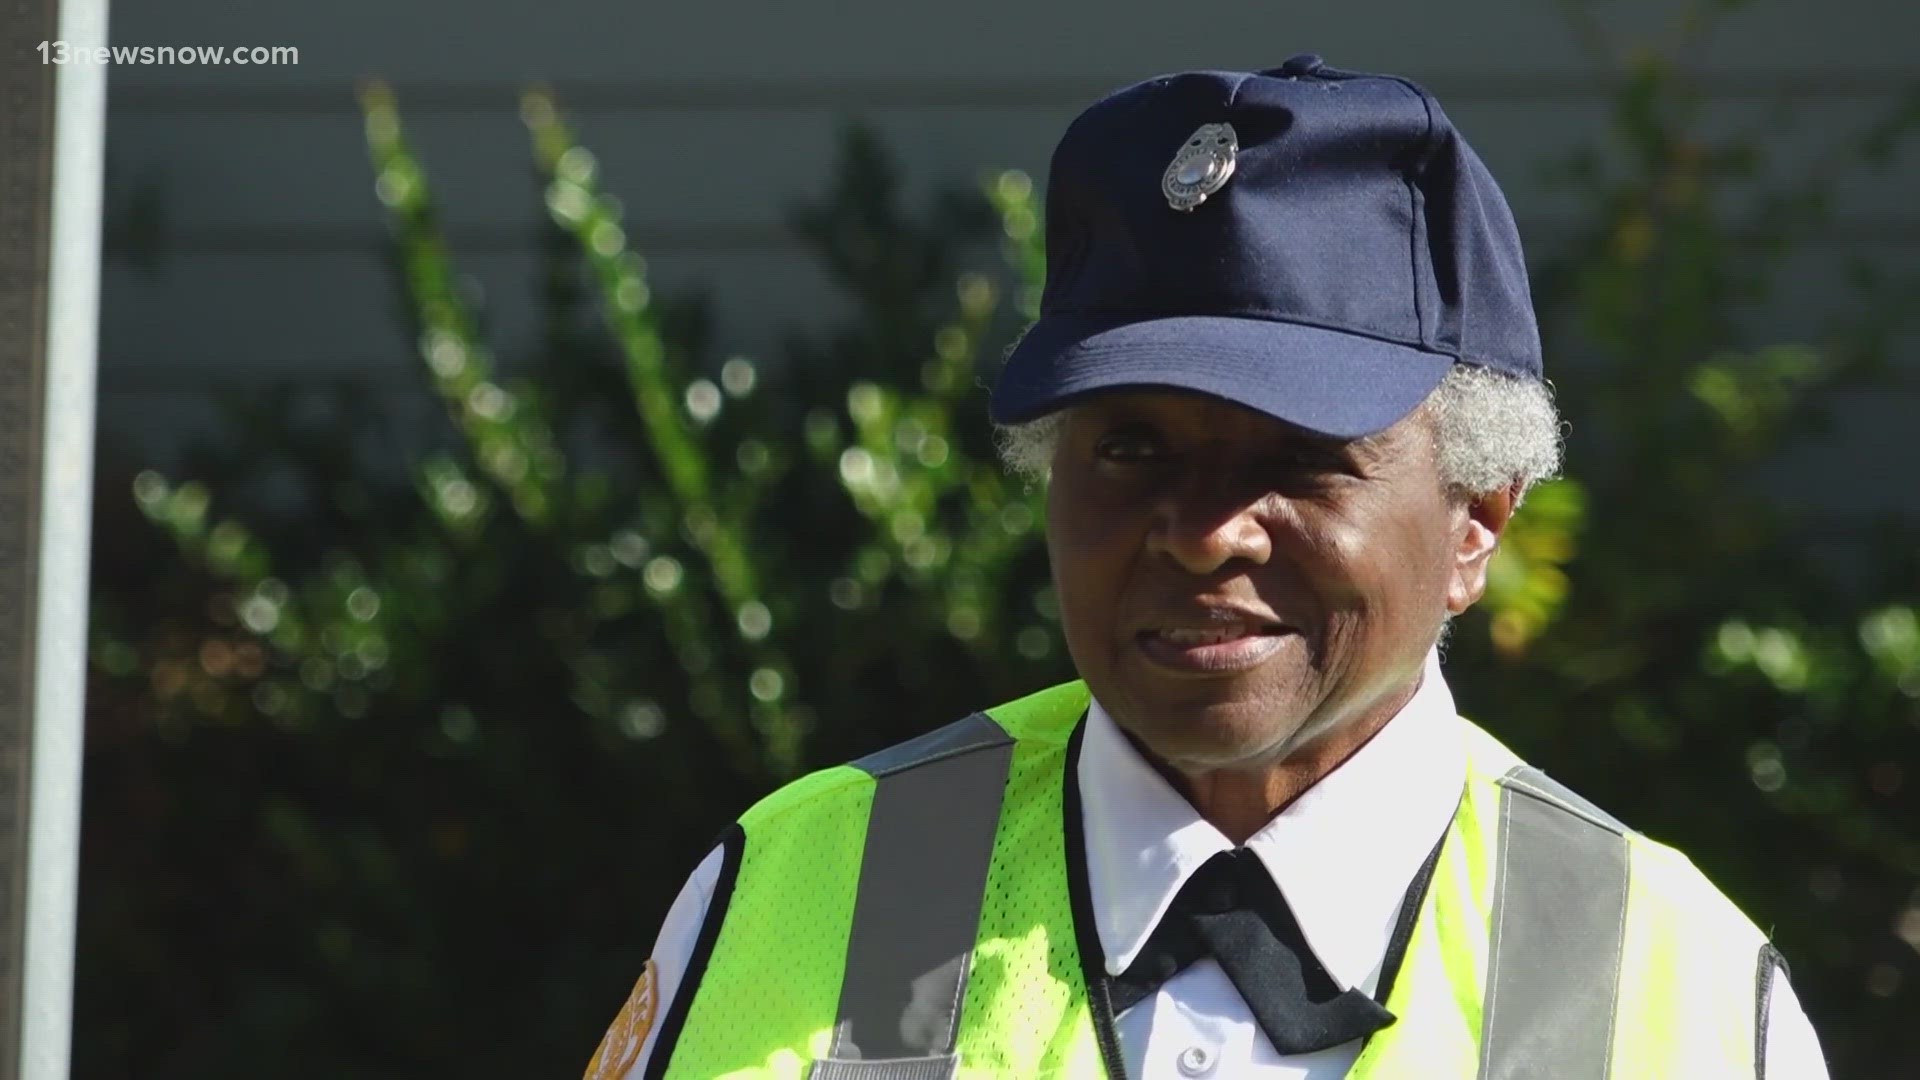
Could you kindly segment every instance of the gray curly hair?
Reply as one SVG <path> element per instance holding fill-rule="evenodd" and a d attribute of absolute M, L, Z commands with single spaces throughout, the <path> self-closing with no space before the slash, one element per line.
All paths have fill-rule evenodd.
<path fill-rule="evenodd" d="M 1421 406 L 1431 420 L 1442 482 L 1454 497 L 1473 498 L 1519 484 L 1522 493 L 1557 473 L 1562 459 L 1562 428 L 1549 385 L 1471 365 L 1458 363 Z M 995 438 L 1004 466 L 1034 482 L 1045 482 L 1064 422 L 1065 412 L 1055 412 L 1031 421 L 995 426 Z"/>

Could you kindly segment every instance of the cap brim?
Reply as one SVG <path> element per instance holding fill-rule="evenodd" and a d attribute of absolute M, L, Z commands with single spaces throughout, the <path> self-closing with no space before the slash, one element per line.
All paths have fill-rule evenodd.
<path fill-rule="evenodd" d="M 1186 316 L 1117 323 L 1112 320 L 1056 316 L 1040 319 L 1012 350 L 990 397 L 990 415 L 995 422 L 1014 423 L 1052 412 L 1087 394 L 1116 389 L 1159 387 L 1201 392 L 1244 405 L 1306 430 L 1333 438 L 1358 438 L 1381 432 L 1411 413 L 1443 380 L 1454 361 L 1450 356 L 1364 336 L 1302 324 L 1243 317 Z"/>

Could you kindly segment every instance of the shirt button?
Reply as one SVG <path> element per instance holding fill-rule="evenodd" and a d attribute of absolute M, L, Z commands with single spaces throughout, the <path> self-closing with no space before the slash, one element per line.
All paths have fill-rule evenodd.
<path fill-rule="evenodd" d="M 1212 1071 L 1216 1061 L 1215 1055 L 1209 1048 L 1198 1045 L 1191 1045 L 1184 1049 L 1177 1058 L 1176 1065 L 1181 1074 L 1188 1077 L 1198 1077 L 1206 1075 Z"/>

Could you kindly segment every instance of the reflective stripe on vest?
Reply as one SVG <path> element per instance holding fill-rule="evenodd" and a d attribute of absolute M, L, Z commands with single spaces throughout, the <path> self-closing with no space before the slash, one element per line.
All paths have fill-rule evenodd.
<path fill-rule="evenodd" d="M 876 780 L 847 950 L 847 958 L 832 1046 L 810 1069 L 811 1080 L 951 1080 L 959 1064 L 954 1048 L 1013 743 L 1012 737 L 985 713 L 977 713 L 960 722 L 853 763 Z"/>
<path fill-rule="evenodd" d="M 1628 850 L 1624 826 L 1531 766 L 1511 768 L 1500 780 L 1501 800 L 1479 1071 L 1480 1080 L 1551 1076 L 1559 1080 L 1606 1080 L 1609 1074 L 1627 906 Z"/>

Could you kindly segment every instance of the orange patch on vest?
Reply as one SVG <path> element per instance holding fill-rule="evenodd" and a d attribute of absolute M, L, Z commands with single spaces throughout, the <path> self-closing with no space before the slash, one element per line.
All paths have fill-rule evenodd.
<path fill-rule="evenodd" d="M 658 1001 L 654 962 L 649 959 L 626 1003 L 607 1031 L 587 1070 L 585 1080 L 624 1080 L 639 1058 L 647 1037 L 655 1021 Z"/>

